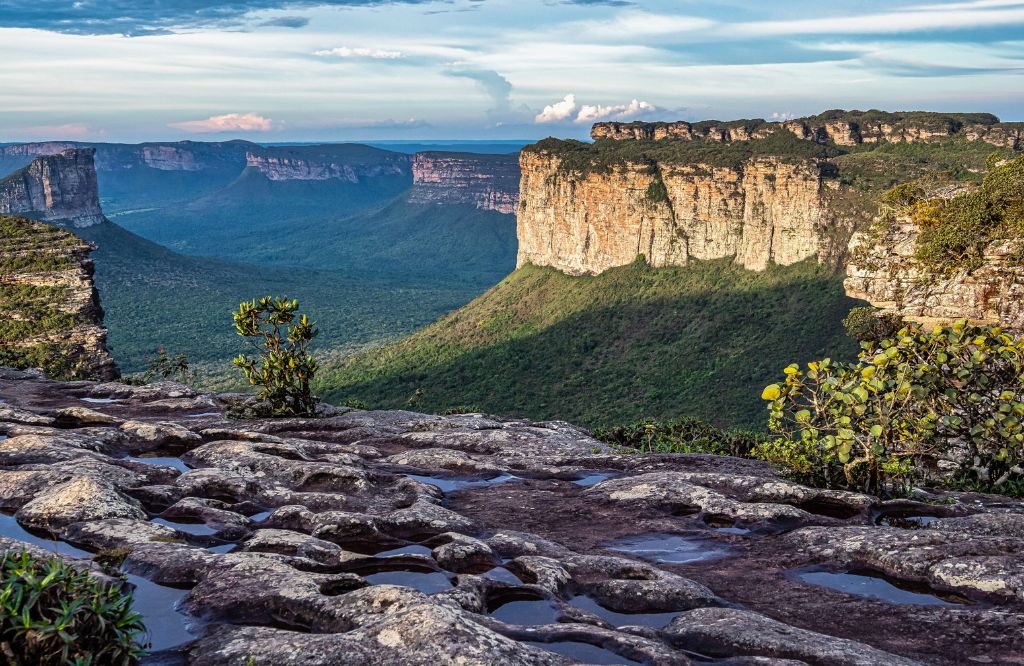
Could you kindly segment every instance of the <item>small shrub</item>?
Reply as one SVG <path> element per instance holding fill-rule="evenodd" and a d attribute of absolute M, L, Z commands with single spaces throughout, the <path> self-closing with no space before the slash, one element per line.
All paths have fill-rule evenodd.
<path fill-rule="evenodd" d="M 75 569 L 60 559 L 38 559 L 25 552 L 0 555 L 0 574 L 3 584 L 0 590 L 0 633 L 6 663 L 42 666 L 76 666 L 108 664 L 122 666 L 134 665 L 144 653 L 139 642 L 146 632 L 139 615 L 131 610 L 133 596 Z"/>
<path fill-rule="evenodd" d="M 369 405 L 365 402 L 357 398 L 349 398 L 344 400 L 342 404 L 347 407 L 354 409 L 363 410 L 368 410 L 370 409 Z"/>
<path fill-rule="evenodd" d="M 296 416 L 314 414 L 317 400 L 312 396 L 310 385 L 317 368 L 316 362 L 308 352 L 308 347 L 318 332 L 305 314 L 297 315 L 298 301 L 285 298 L 266 297 L 241 304 L 233 317 L 237 334 L 249 339 L 257 355 L 254 359 L 242 354 L 234 359 L 233 364 L 242 370 L 250 384 L 259 388 L 257 398 L 267 403 L 273 416 Z"/>
<path fill-rule="evenodd" d="M 745 456 L 766 439 L 764 435 L 741 430 L 724 431 L 700 419 L 683 418 L 661 422 L 649 420 L 594 430 L 595 437 L 619 449 L 635 449 L 645 453 L 705 453 L 721 455 Z"/>
<path fill-rule="evenodd" d="M 181 382 L 190 383 L 194 378 L 187 355 L 183 353 L 171 357 L 164 347 L 160 347 L 157 356 L 147 361 L 148 369 L 143 373 L 142 380 L 147 383 L 158 377 L 165 380 L 176 376 Z"/>
<path fill-rule="evenodd" d="M 925 197 L 925 191 L 914 183 L 904 183 L 893 188 L 886 192 L 882 198 L 882 203 L 886 206 L 897 211 L 905 211 Z"/>
<path fill-rule="evenodd" d="M 955 477 L 971 480 L 995 492 L 1024 477 L 1024 338 L 1009 336 L 998 327 L 969 325 L 964 320 L 947 327 L 935 327 L 930 333 L 910 323 L 891 339 L 864 343 L 856 363 L 834 363 L 828 359 L 808 364 L 805 371 L 795 364 L 785 368 L 785 381 L 765 387 L 761 397 L 769 403 L 771 429 L 780 435 L 773 458 L 798 474 L 812 474 L 824 478 L 824 485 L 843 485 L 878 493 L 895 488 L 939 468 L 939 462 L 956 467 Z M 829 467 L 842 465 L 842 479 L 832 478 Z M 785 462 L 787 455 L 795 460 L 791 466 Z"/>
<path fill-rule="evenodd" d="M 872 307 L 857 307 L 852 309 L 849 314 L 843 321 L 844 328 L 848 336 L 856 342 L 879 342 L 896 334 L 903 326 L 903 320 L 898 314 L 882 312 Z"/>

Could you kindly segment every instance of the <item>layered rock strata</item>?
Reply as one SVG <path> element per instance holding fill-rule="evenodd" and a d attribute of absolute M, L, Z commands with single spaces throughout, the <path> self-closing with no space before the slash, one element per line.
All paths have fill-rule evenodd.
<path fill-rule="evenodd" d="M 77 148 L 65 150 L 56 154 L 37 157 L 27 166 L 0 180 L 0 215 L 20 214 L 44 221 L 79 227 L 86 227 L 101 223 L 104 219 L 100 207 L 97 181 L 93 158 L 96 151 L 90 148 Z"/>
<path fill-rule="evenodd" d="M 0 216 L 0 308 L 5 316 L 0 328 L 0 355 L 7 364 L 20 363 L 32 368 L 48 364 L 47 370 L 70 376 L 110 379 L 118 375 L 117 369 L 106 347 L 106 331 L 103 325 L 103 313 L 93 281 L 93 263 L 88 254 L 95 247 L 61 229 L 26 219 Z"/>
<path fill-rule="evenodd" d="M 41 557 L 58 550 L 85 563 L 102 549 L 127 549 L 126 570 L 153 634 L 154 662 L 211 666 L 257 662 L 262 666 L 631 663 L 678 665 L 697 663 L 829 665 L 1013 663 L 1024 650 L 1024 505 L 1005 498 L 955 494 L 889 502 L 854 493 L 817 490 L 782 480 L 760 462 L 701 455 L 640 455 L 617 452 L 568 424 L 502 420 L 477 414 L 447 416 L 337 409 L 323 418 L 233 422 L 220 416 L 232 396 L 201 395 L 181 386 L 44 382 L 9 370 L 0 373 L 0 507 L 15 518 L 1 523 L 0 550 L 20 550 L 47 528 L 64 543 L 34 548 Z M 849 573 L 864 580 L 913 588 L 921 601 L 844 592 L 807 581 L 810 573 Z M 167 599 L 181 597 L 175 613 Z"/>
<path fill-rule="evenodd" d="M 330 146 L 288 147 L 253 149 L 246 152 L 246 166 L 273 181 L 287 181 L 291 180 L 308 181 L 341 180 L 357 184 L 361 179 L 385 176 L 410 176 L 410 156 L 365 147 L 364 154 L 358 155 L 348 152 L 339 153 Z"/>
<path fill-rule="evenodd" d="M 415 154 L 412 165 L 413 185 L 407 198 L 411 203 L 447 205 L 452 204 L 471 205 L 479 209 L 490 210 L 505 214 L 516 214 L 519 202 L 520 169 L 516 155 L 491 155 L 460 153 L 429 152 Z"/>
<path fill-rule="evenodd" d="M 828 197 L 839 185 L 817 160 L 785 160 L 775 157 L 754 158 L 738 167 L 688 164 L 626 162 L 612 166 L 607 172 L 578 173 L 563 168 L 561 155 L 542 151 L 524 151 L 520 156 L 522 202 L 517 220 L 519 247 L 518 263 L 551 266 L 571 274 L 596 274 L 615 266 L 627 264 L 641 255 L 653 266 L 685 265 L 690 260 L 735 257 L 735 262 L 751 270 L 764 270 L 772 263 L 787 265 L 815 256 L 824 262 L 845 250 L 824 229 L 838 225 L 827 204 Z"/>

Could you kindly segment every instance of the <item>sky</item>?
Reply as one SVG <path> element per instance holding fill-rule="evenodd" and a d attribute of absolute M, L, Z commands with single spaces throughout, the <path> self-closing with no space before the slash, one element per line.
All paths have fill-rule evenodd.
<path fill-rule="evenodd" d="M 1024 120 L 1024 0 L 811 1 L 549 0 L 0 0 L 0 141 L 70 140 L 111 141 L 248 139 L 259 142 L 446 139 L 534 139 L 550 136 L 583 138 L 598 120 L 680 120 L 799 117 L 835 108 L 992 112 L 1005 120 Z"/>

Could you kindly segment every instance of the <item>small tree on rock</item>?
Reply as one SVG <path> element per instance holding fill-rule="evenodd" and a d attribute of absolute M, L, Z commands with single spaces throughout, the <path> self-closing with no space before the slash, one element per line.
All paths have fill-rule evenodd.
<path fill-rule="evenodd" d="M 234 365 L 242 370 L 250 384 L 260 388 L 256 398 L 266 402 L 274 415 L 285 416 L 309 415 L 315 412 L 316 401 L 311 392 L 310 385 L 318 366 L 308 351 L 308 346 L 319 332 L 305 314 L 297 314 L 298 301 L 269 297 L 241 303 L 233 318 L 237 334 L 247 338 L 256 352 L 255 358 L 240 354 L 233 361 Z"/>

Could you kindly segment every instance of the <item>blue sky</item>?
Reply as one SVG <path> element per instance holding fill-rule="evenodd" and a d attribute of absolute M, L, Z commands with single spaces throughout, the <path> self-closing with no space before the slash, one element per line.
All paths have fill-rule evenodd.
<path fill-rule="evenodd" d="M 447 138 L 486 139 L 585 136 L 592 121 L 606 119 L 686 119 L 801 116 L 832 108 L 906 110 L 989 111 L 1006 120 L 1024 120 L 1024 0 L 777 2 L 658 0 L 367 0 L 281 1 L 0 0 L 0 141 L 63 139 L 123 141 L 242 138 L 259 141 Z"/>

